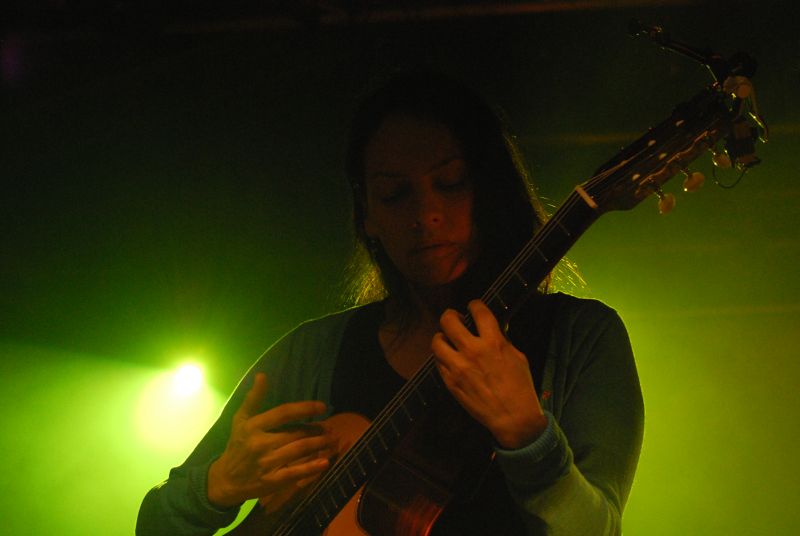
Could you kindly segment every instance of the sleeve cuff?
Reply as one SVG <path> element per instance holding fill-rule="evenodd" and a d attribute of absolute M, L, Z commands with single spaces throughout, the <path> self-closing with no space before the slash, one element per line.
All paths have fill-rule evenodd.
<path fill-rule="evenodd" d="M 572 454 L 566 442 L 566 438 L 550 412 L 545 411 L 547 426 L 541 435 L 532 443 L 519 449 L 509 450 L 495 446 L 496 460 L 511 486 L 519 489 L 532 490 L 545 487 L 567 472 L 572 462 Z"/>
<path fill-rule="evenodd" d="M 214 460 L 208 461 L 208 463 L 192 468 L 188 475 L 189 485 L 195 504 L 199 507 L 198 511 L 203 512 L 203 517 L 206 521 L 218 526 L 224 526 L 232 522 L 237 516 L 240 506 L 236 506 L 226 509 L 221 509 L 215 506 L 208 500 L 207 489 L 209 467 Z"/>
<path fill-rule="evenodd" d="M 558 438 L 554 430 L 553 422 L 554 418 L 551 413 L 544 411 L 547 422 L 545 429 L 534 442 L 519 449 L 508 450 L 495 445 L 495 451 L 498 455 L 498 459 L 503 458 L 509 463 L 513 463 L 517 461 L 524 463 L 534 463 L 539 461 L 557 445 Z"/>

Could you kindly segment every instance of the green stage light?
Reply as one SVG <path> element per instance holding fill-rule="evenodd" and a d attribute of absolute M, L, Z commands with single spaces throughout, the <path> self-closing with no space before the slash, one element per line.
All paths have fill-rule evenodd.
<path fill-rule="evenodd" d="M 158 374 L 145 387 L 138 401 L 136 412 L 136 424 L 139 437 L 147 447 L 165 453 L 186 453 L 198 441 L 213 422 L 223 403 L 222 398 L 205 384 L 202 367 L 195 363 L 186 363 L 175 369 Z"/>
<path fill-rule="evenodd" d="M 180 396 L 191 396 L 195 394 L 204 387 L 204 376 L 202 368 L 195 364 L 190 363 L 180 367 L 174 375 L 173 380 L 173 388 L 175 393 Z"/>

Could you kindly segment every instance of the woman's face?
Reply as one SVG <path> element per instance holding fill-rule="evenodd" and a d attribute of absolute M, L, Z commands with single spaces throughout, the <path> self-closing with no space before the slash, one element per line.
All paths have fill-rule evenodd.
<path fill-rule="evenodd" d="M 477 254 L 477 242 L 473 222 L 473 208 L 474 192 L 460 145 L 450 130 L 442 124 L 406 115 L 391 115 L 386 118 L 365 147 L 364 159 L 366 192 L 365 231 L 368 236 L 379 241 L 395 266 L 408 281 L 419 287 L 434 287 L 453 282 L 464 273 Z"/>

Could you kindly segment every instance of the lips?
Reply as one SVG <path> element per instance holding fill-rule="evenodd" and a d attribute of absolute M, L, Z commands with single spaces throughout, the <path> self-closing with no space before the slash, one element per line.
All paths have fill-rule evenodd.
<path fill-rule="evenodd" d="M 442 243 L 435 243 L 418 245 L 413 248 L 410 253 L 411 256 L 436 256 L 448 254 L 458 247 L 456 244 L 448 242 L 444 242 Z"/>

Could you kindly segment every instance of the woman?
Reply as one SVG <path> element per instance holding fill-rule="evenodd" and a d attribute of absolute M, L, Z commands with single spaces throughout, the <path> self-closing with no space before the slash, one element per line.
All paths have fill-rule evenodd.
<path fill-rule="evenodd" d="M 330 426 L 297 426 L 292 424 L 348 410 L 372 419 L 433 351 L 440 376 L 453 398 L 491 437 L 496 459 L 478 489 L 446 510 L 435 526 L 433 534 L 619 534 L 622 510 L 631 487 L 642 439 L 643 411 L 640 389 L 627 334 L 616 313 L 598 302 L 539 292 L 513 319 L 506 332 L 478 297 L 543 222 L 540 209 L 533 199 L 516 151 L 500 119 L 484 101 L 457 83 L 436 75 L 414 74 L 395 78 L 364 101 L 353 122 L 347 164 L 354 200 L 354 221 L 357 238 L 370 260 L 357 296 L 365 305 L 304 324 L 278 342 L 251 368 L 214 426 L 182 466 L 173 469 L 168 480 L 148 493 L 139 512 L 138 534 L 209 534 L 232 521 L 242 501 L 260 496 L 268 509 L 314 481 L 340 453 L 340 439 Z M 468 310 L 475 322 L 475 330 L 467 329 L 459 312 Z"/>

